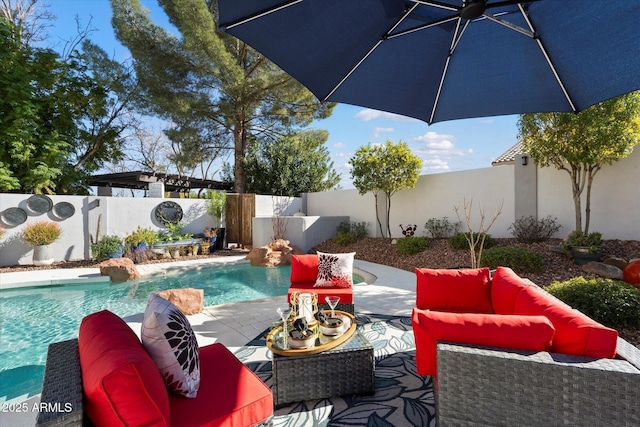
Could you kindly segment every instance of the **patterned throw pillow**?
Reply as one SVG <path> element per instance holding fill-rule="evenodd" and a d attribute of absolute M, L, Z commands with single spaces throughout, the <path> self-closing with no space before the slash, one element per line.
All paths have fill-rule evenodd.
<path fill-rule="evenodd" d="M 195 335 L 187 318 L 176 306 L 156 294 L 151 294 L 144 314 L 141 331 L 142 344 L 158 367 L 168 389 L 179 395 L 190 398 L 195 398 L 200 384 L 200 373 L 199 350 Z"/>
<path fill-rule="evenodd" d="M 353 285 L 352 274 L 353 276 L 353 265 L 355 253 L 327 254 L 328 253 L 317 252 L 319 264 L 317 280 L 314 287 L 335 287 L 348 288 Z"/>

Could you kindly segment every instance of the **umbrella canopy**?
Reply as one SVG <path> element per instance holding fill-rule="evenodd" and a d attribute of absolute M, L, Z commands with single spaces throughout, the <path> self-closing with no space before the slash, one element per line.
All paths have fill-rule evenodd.
<path fill-rule="evenodd" d="M 402 114 L 432 123 L 446 120 L 522 113 L 555 111 L 576 112 L 602 101 L 640 88 L 640 0 L 588 0 L 489 1 L 455 0 L 219 0 L 219 27 L 247 43 L 275 63 L 309 89 L 322 101 L 342 102 Z"/>

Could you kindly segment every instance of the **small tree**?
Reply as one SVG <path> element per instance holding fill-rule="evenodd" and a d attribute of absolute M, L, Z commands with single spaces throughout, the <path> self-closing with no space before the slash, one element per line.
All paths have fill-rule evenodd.
<path fill-rule="evenodd" d="M 472 225 L 471 217 L 472 213 L 473 199 L 471 199 L 467 204 L 466 197 L 463 201 L 463 206 L 465 221 L 468 229 L 468 233 L 463 233 L 469 245 L 471 262 L 471 268 L 477 268 L 482 257 L 482 253 L 486 236 L 500 214 L 501 214 L 504 202 L 503 201 L 491 220 L 489 224 L 485 226 L 486 215 L 484 209 L 479 206 L 480 220 L 478 232 L 474 232 Z M 459 210 L 460 206 L 453 206 L 459 221 L 461 221 Z"/>
<path fill-rule="evenodd" d="M 216 221 L 216 227 L 220 229 L 221 222 L 221 218 L 224 212 L 226 204 L 226 192 L 210 191 L 207 194 L 207 201 L 206 205 L 208 213 L 214 217 Z"/>
<path fill-rule="evenodd" d="M 575 214 L 575 230 L 588 234 L 590 219 L 590 203 L 591 189 L 594 177 L 604 164 L 610 164 L 629 155 L 632 151 L 634 146 L 640 143 L 640 92 L 635 92 L 594 105 L 578 114 L 568 113 L 538 113 L 521 115 L 518 123 L 519 135 L 526 149 L 539 166 L 553 166 L 568 173 L 571 181 Z M 584 230 L 582 226 L 582 217 L 581 196 L 586 186 L 586 193 Z"/>
<path fill-rule="evenodd" d="M 351 175 L 354 185 L 361 195 L 371 191 L 375 197 L 376 217 L 381 234 L 386 236 L 378 213 L 378 196 L 381 192 L 386 195 L 386 227 L 387 235 L 391 237 L 390 220 L 391 196 L 398 191 L 409 188 L 414 188 L 419 176 L 422 165 L 422 160 L 410 151 L 407 143 L 400 141 L 396 144 L 388 140 L 383 145 L 369 145 L 360 147 L 348 163 L 352 166 Z"/>

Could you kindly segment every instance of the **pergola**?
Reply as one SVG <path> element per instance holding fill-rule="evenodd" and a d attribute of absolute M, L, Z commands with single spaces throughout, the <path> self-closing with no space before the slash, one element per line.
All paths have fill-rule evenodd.
<path fill-rule="evenodd" d="M 121 188 L 143 190 L 148 190 L 150 183 L 162 182 L 166 191 L 174 193 L 179 192 L 187 192 L 196 189 L 233 190 L 233 184 L 220 181 L 208 180 L 171 174 L 146 172 L 142 171 L 136 171 L 132 172 L 127 172 L 97 175 L 92 176 L 87 183 L 91 186 L 107 188 Z"/>

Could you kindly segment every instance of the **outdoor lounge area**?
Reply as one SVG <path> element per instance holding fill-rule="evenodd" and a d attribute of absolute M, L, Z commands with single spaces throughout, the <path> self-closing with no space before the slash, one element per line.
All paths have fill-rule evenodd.
<path fill-rule="evenodd" d="M 372 284 L 353 286 L 358 328 L 375 349 L 375 393 L 342 396 L 291 403 L 276 408 L 270 421 L 275 425 L 301 426 L 351 423 L 357 425 L 380 422 L 396 425 L 435 426 L 438 418 L 441 425 L 568 425 L 629 426 L 638 425 L 640 418 L 636 403 L 640 397 L 640 350 L 618 338 L 616 359 L 588 358 L 538 351 L 509 350 L 439 342 L 437 350 L 437 377 L 421 375 L 416 370 L 416 352 L 410 314 L 416 305 L 416 274 L 362 261 L 356 261 L 354 267 L 376 277 Z M 226 346 L 269 387 L 273 387 L 272 360 L 265 344 L 265 337 L 277 317 L 275 308 L 282 306 L 283 297 L 209 307 L 200 314 L 189 317 L 199 345 L 204 347 L 216 342 Z M 134 331 L 139 334 L 142 318 L 142 314 L 124 319 Z M 30 423 L 20 424 L 7 419 L 8 425 L 34 425 Z"/>

